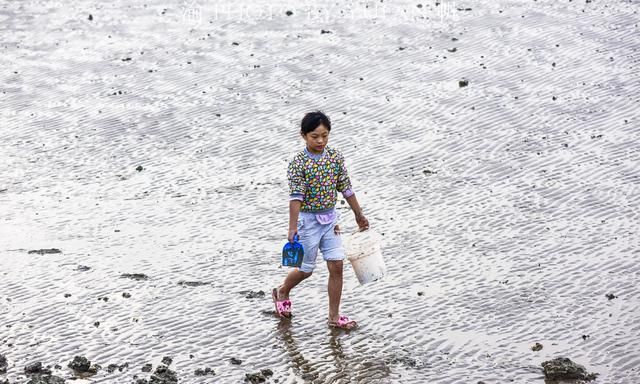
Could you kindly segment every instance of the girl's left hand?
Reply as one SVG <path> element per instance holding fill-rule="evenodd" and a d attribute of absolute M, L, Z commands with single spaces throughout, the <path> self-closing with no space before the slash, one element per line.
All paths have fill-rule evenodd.
<path fill-rule="evenodd" d="M 340 228 L 338 224 L 336 224 L 334 228 L 334 232 L 336 235 L 340 235 L 341 233 Z"/>
<path fill-rule="evenodd" d="M 367 219 L 364 215 L 365 214 L 359 213 L 361 214 L 356 215 L 356 221 L 359 227 L 359 230 L 365 230 L 369 228 L 369 223 Z"/>

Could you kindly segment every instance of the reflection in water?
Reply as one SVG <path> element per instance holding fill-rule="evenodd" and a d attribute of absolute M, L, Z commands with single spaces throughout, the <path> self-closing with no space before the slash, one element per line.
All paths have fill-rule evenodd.
<path fill-rule="evenodd" d="M 359 352 L 353 349 L 346 352 L 344 344 L 346 335 L 345 331 L 337 329 L 328 329 L 329 333 L 319 337 L 326 337 L 326 342 L 319 344 L 320 348 L 326 344 L 328 350 L 320 350 L 314 353 L 314 357 L 327 357 L 332 360 L 320 359 L 315 362 L 307 360 L 304 355 L 294 337 L 293 325 L 290 319 L 280 319 L 277 328 L 277 336 L 286 353 L 290 357 L 291 367 L 296 375 L 305 382 L 324 383 L 341 383 L 346 382 L 369 383 L 387 383 L 391 371 L 383 358 L 371 356 L 365 351 Z M 327 362 L 334 369 L 330 372 L 325 373 L 320 371 L 327 368 Z"/>

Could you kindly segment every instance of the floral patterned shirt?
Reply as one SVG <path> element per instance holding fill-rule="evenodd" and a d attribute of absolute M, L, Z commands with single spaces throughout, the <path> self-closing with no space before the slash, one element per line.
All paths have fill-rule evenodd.
<path fill-rule="evenodd" d="M 306 148 L 295 155 L 289 164 L 287 174 L 289 185 L 289 193 L 292 199 L 298 197 L 302 201 L 301 212 L 327 212 L 334 208 L 337 200 L 336 191 L 343 193 L 344 197 L 352 196 L 351 183 L 342 154 L 339 150 L 326 146 L 322 154 L 313 156 Z"/>

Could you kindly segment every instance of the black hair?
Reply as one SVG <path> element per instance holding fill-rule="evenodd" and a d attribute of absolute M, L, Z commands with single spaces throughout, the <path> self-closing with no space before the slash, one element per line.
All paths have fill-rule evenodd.
<path fill-rule="evenodd" d="M 318 110 L 319 111 L 310 112 L 306 114 L 303 118 L 301 122 L 301 133 L 305 135 L 310 132 L 311 132 L 321 125 L 324 125 L 329 132 L 331 129 L 331 123 L 329 117 L 322 112 Z"/>

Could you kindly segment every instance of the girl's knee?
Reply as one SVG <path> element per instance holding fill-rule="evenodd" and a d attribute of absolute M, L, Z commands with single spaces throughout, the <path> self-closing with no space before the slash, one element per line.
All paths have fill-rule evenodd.
<path fill-rule="evenodd" d="M 327 260 L 327 264 L 329 271 L 330 274 L 337 274 L 341 275 L 343 271 L 343 261 L 341 260 Z"/>

